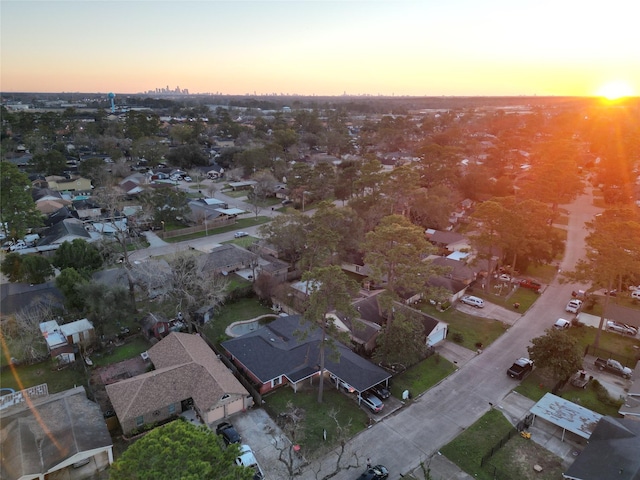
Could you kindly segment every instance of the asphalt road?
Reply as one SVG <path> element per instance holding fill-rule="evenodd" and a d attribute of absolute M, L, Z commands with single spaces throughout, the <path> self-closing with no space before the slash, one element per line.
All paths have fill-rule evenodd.
<path fill-rule="evenodd" d="M 540 335 L 565 313 L 564 309 L 571 296 L 571 291 L 589 286 L 561 283 L 556 279 L 545 290 L 535 304 L 502 335 L 499 339 L 453 374 L 415 400 L 413 404 L 364 431 L 349 442 L 349 449 L 363 458 L 371 458 L 373 462 L 386 465 L 391 472 L 390 479 L 400 478 L 400 473 L 407 473 L 438 452 L 439 448 L 448 443 L 477 420 L 493 406 L 498 404 L 514 387 L 516 383 L 504 373 L 516 358 L 528 355 L 527 348 L 531 339 Z M 559 266 L 560 270 L 570 270 L 584 253 L 586 231 L 583 224 L 601 210 L 592 205 L 592 193 L 589 187 L 585 194 L 569 205 L 564 206 L 570 213 L 565 257 Z M 325 472 L 333 470 L 336 456 L 330 455 L 320 462 Z M 338 480 L 354 477 L 353 471 L 344 471 L 333 477 Z M 316 478 L 314 472 L 309 469 L 300 478 Z M 436 471 L 432 471 L 434 478 L 441 478 Z"/>

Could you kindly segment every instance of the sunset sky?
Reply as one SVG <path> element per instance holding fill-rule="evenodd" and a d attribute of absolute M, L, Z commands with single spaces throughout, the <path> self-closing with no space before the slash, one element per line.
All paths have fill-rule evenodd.
<path fill-rule="evenodd" d="M 1 0 L 0 5 L 0 90 L 7 92 L 92 92 L 139 93 L 159 87 L 188 88 L 191 93 L 337 95 L 348 94 L 436 96 L 443 95 L 595 95 L 603 92 L 602 87 L 616 81 L 625 95 L 640 95 L 640 35 L 637 0 L 612 0 L 597 2 L 566 0 L 499 0 L 337 1 L 154 1 L 59 1 Z"/>

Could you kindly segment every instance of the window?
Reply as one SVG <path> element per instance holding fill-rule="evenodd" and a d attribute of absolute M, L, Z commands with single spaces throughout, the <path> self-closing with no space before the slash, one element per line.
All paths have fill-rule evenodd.
<path fill-rule="evenodd" d="M 276 377 L 272 382 L 272 386 L 274 387 L 281 384 L 282 382 L 282 378 L 280 377 Z"/>
<path fill-rule="evenodd" d="M 170 414 L 174 414 L 176 410 L 175 404 L 170 404 L 168 408 L 169 415 Z"/>
<path fill-rule="evenodd" d="M 136 427 L 140 427 L 144 425 L 144 418 L 143 416 L 139 416 L 137 417 L 136 418 Z"/>

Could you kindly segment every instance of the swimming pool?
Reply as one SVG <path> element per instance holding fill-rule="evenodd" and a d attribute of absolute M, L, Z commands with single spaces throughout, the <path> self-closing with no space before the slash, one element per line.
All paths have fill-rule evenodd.
<path fill-rule="evenodd" d="M 268 319 L 274 320 L 273 319 L 277 318 L 277 315 L 271 314 L 267 314 L 253 319 L 236 322 L 233 323 L 227 327 L 225 332 L 228 336 L 233 337 L 238 337 L 257 330 L 261 327 L 266 323 L 268 323 Z"/>

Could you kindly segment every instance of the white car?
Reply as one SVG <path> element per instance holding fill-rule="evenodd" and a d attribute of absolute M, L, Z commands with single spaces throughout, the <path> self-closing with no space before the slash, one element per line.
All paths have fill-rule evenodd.
<path fill-rule="evenodd" d="M 247 232 L 239 231 L 234 234 L 234 238 L 240 238 L 245 237 L 249 235 Z"/>
<path fill-rule="evenodd" d="M 500 281 L 505 282 L 511 282 L 511 276 L 507 274 L 502 274 L 498 277 Z"/>
<path fill-rule="evenodd" d="M 607 330 L 613 331 L 619 333 L 631 336 L 636 336 L 638 332 L 637 328 L 632 326 L 613 321 L 607 321 L 606 326 Z"/>
<path fill-rule="evenodd" d="M 565 319 L 561 318 L 560 318 L 554 323 L 553 328 L 560 330 L 564 330 L 570 328 L 571 322 Z"/>
<path fill-rule="evenodd" d="M 264 478 L 264 475 L 262 471 L 250 446 L 245 444 L 240 446 L 240 456 L 236 458 L 236 464 L 240 466 L 251 468 L 254 470 L 254 480 L 259 480 Z"/>
<path fill-rule="evenodd" d="M 478 297 L 467 295 L 468 296 L 463 296 L 460 300 L 461 302 L 474 307 L 479 308 L 483 308 L 484 306 L 484 301 Z"/>
<path fill-rule="evenodd" d="M 577 299 L 573 299 L 568 302 L 568 303 L 565 309 L 566 312 L 577 314 L 581 307 L 583 302 Z"/>

